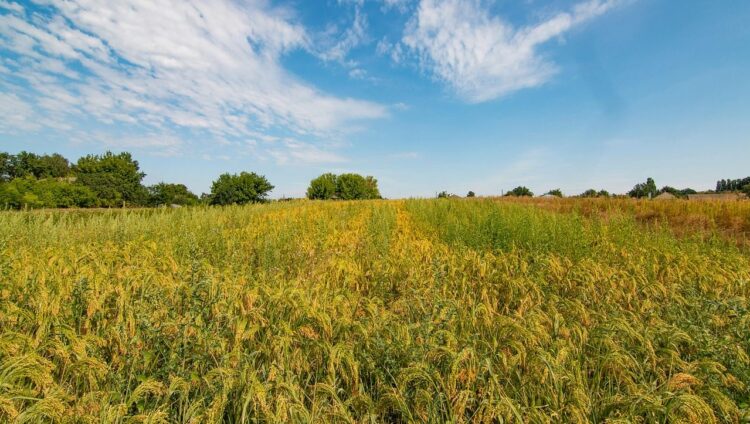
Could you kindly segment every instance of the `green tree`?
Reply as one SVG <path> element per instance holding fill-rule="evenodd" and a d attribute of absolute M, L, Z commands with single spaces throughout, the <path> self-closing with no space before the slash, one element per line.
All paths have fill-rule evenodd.
<path fill-rule="evenodd" d="M 86 187 L 55 179 L 36 179 L 31 176 L 20 178 L 15 178 L 9 182 L 0 184 L 0 207 L 17 209 L 28 208 L 54 208 L 87 207 L 96 206 L 97 202 L 96 194 Z"/>
<path fill-rule="evenodd" d="M 61 155 L 56 153 L 51 155 L 39 155 L 23 151 L 11 158 L 11 167 L 14 178 L 28 176 L 32 176 L 36 178 L 61 178 L 70 175 L 70 166 L 68 160 Z"/>
<path fill-rule="evenodd" d="M 594 189 L 588 189 L 579 195 L 579 197 L 586 198 L 593 198 L 598 197 L 598 194 L 596 190 Z"/>
<path fill-rule="evenodd" d="M 368 199 L 380 199 L 382 198 L 378 188 L 377 180 L 372 176 L 366 176 L 365 179 L 366 182 Z"/>
<path fill-rule="evenodd" d="M 336 179 L 336 191 L 337 197 L 343 200 L 359 200 L 380 198 L 380 194 L 377 185 L 377 181 L 372 177 L 364 177 L 358 174 L 349 173 L 339 175 Z"/>
<path fill-rule="evenodd" d="M 656 196 L 658 192 L 656 185 L 653 179 L 649 177 L 645 183 L 636 184 L 633 188 L 628 194 L 630 197 L 641 198 L 648 197 L 652 198 Z"/>
<path fill-rule="evenodd" d="M 562 198 L 563 196 L 563 195 L 560 189 L 555 189 L 548 191 L 546 194 Z"/>
<path fill-rule="evenodd" d="M 189 190 L 184 184 L 170 184 L 162 182 L 158 184 L 148 187 L 149 199 L 148 203 L 150 206 L 169 205 L 173 204 L 182 205 L 196 205 L 200 201 L 197 195 L 189 191 Z"/>
<path fill-rule="evenodd" d="M 8 181 L 13 178 L 12 173 L 11 163 L 11 159 L 13 156 L 6 152 L 0 152 L 0 182 L 4 181 Z"/>
<path fill-rule="evenodd" d="M 252 172 L 243 172 L 239 174 L 222 174 L 212 185 L 210 203 L 214 205 L 243 204 L 265 202 L 267 194 L 274 188 L 265 177 Z"/>
<path fill-rule="evenodd" d="M 107 152 L 102 155 L 90 155 L 80 158 L 74 166 L 74 170 L 78 183 L 89 188 L 97 195 L 101 206 L 110 207 L 117 207 L 127 205 L 143 205 L 147 203 L 148 193 L 141 183 L 145 175 L 140 171 L 138 162 L 133 159 L 130 153 L 125 152 L 118 154 Z"/>
<path fill-rule="evenodd" d="M 529 197 L 533 196 L 533 192 L 528 188 L 524 186 L 519 186 L 506 193 L 505 196 L 527 197 Z"/>
<path fill-rule="evenodd" d="M 475 193 L 473 191 L 469 191 L 466 196 L 467 197 L 475 197 Z"/>
<path fill-rule="evenodd" d="M 307 197 L 311 199 L 328 200 L 336 197 L 337 191 L 337 178 L 335 174 L 329 173 L 325 173 L 314 179 L 310 182 L 310 186 L 307 190 Z"/>
<path fill-rule="evenodd" d="M 447 191 L 443 190 L 444 191 L 439 192 L 436 197 L 439 199 L 448 198 L 450 197 L 450 195 Z"/>

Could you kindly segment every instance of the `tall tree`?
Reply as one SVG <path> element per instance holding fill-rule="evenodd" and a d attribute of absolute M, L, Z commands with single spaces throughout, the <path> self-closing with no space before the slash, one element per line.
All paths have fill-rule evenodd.
<path fill-rule="evenodd" d="M 212 185 L 210 203 L 214 205 L 221 205 L 255 203 L 265 202 L 267 194 L 274 188 L 264 176 L 254 173 L 242 172 L 239 174 L 222 174 Z"/>
<path fill-rule="evenodd" d="M 371 176 L 364 177 L 358 174 L 350 173 L 339 175 L 337 176 L 331 173 L 326 173 L 312 180 L 307 191 L 307 197 L 311 199 L 337 199 L 348 200 L 377 199 L 381 198 L 377 183 L 377 179 Z"/>
<path fill-rule="evenodd" d="M 133 159 L 130 153 L 125 152 L 117 154 L 108 151 L 102 155 L 90 155 L 80 158 L 74 166 L 74 170 L 78 183 L 89 188 L 96 193 L 101 205 L 107 207 L 116 207 L 128 205 L 142 205 L 146 204 L 148 193 L 141 183 L 145 175 L 139 168 L 138 162 Z"/>
<path fill-rule="evenodd" d="M 337 178 L 335 174 L 329 173 L 325 173 L 314 179 L 310 182 L 310 186 L 307 190 L 307 196 L 309 199 L 326 200 L 332 199 L 336 196 L 337 186 Z"/>
<path fill-rule="evenodd" d="M 13 178 L 12 173 L 11 165 L 11 161 L 12 155 L 6 152 L 0 152 L 0 181 L 8 181 Z"/>
<path fill-rule="evenodd" d="M 527 197 L 531 197 L 533 196 L 533 192 L 528 188 L 524 186 L 519 186 L 506 193 L 505 196 Z"/>
<path fill-rule="evenodd" d="M 658 190 L 655 183 L 653 179 L 649 177 L 645 183 L 636 184 L 633 188 L 628 194 L 630 197 L 641 198 L 648 197 L 653 198 L 658 194 Z"/>

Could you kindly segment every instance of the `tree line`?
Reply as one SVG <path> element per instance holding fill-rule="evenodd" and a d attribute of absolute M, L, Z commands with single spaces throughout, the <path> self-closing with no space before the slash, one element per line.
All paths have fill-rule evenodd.
<path fill-rule="evenodd" d="M 223 174 L 212 184 L 211 193 L 198 196 L 190 191 L 184 184 L 160 183 L 149 186 L 141 184 L 146 174 L 140 170 L 139 163 L 127 152 L 117 153 L 107 152 L 100 155 L 87 155 L 72 163 L 60 154 L 40 155 L 23 151 L 17 154 L 0 153 L 0 207 L 7 209 L 35 208 L 150 207 L 165 205 L 195 205 L 200 204 L 223 205 L 265 201 L 269 192 L 274 188 L 264 176 L 253 173 Z"/>
<path fill-rule="evenodd" d="M 750 177 L 739 179 L 724 179 L 717 181 L 716 186 L 716 192 L 743 192 L 750 195 Z"/>
<path fill-rule="evenodd" d="M 612 194 L 605 190 L 590 189 L 572 197 L 590 198 L 628 197 L 637 198 L 653 198 L 663 193 L 668 193 L 679 198 L 685 198 L 689 195 L 699 193 L 695 190 L 690 188 L 679 189 L 669 186 L 664 186 L 659 189 L 656 184 L 653 178 L 648 177 L 646 181 L 635 185 L 626 195 L 620 195 Z M 739 179 L 724 179 L 717 182 L 715 191 L 708 191 L 718 193 L 727 192 L 744 193 L 750 197 L 750 177 Z M 503 196 L 518 197 L 533 197 L 534 193 L 527 187 L 523 186 L 519 186 L 507 192 L 504 192 Z M 552 189 L 543 194 L 544 196 L 561 197 L 565 197 L 560 189 Z M 442 190 L 436 197 L 441 198 L 460 197 Z M 474 191 L 469 191 L 466 197 L 475 197 Z"/>
<path fill-rule="evenodd" d="M 145 187 L 142 182 L 146 174 L 141 171 L 139 163 L 127 152 L 85 156 L 72 163 L 61 154 L 41 155 L 23 151 L 17 154 L 0 152 L 0 209 L 50 208 L 92 208 L 180 206 L 204 204 L 219 205 L 268 202 L 268 194 L 275 188 L 265 176 L 250 172 L 220 175 L 212 184 L 210 193 L 199 196 L 193 193 L 183 184 L 161 183 Z M 350 173 L 338 175 L 327 173 L 312 180 L 307 191 L 308 199 L 334 200 L 381 199 L 376 179 L 371 176 L 364 177 L 358 174 Z"/>
<path fill-rule="evenodd" d="M 148 207 L 179 205 L 222 205 L 266 202 L 274 186 L 263 176 L 250 171 L 237 174 L 222 173 L 212 184 L 210 193 L 199 196 L 191 192 L 184 184 L 160 183 L 149 186 L 141 184 L 146 174 L 140 170 L 139 163 L 127 152 L 83 156 L 73 163 L 60 154 L 40 155 L 23 151 L 17 154 L 0 152 L 0 208 L 9 209 L 35 208 Z M 306 193 L 307 198 L 313 200 L 354 200 L 382 198 L 375 177 L 350 173 L 339 174 L 326 173 L 312 179 Z M 626 195 L 635 198 L 652 198 L 666 192 L 681 198 L 698 192 L 690 188 L 680 189 L 665 185 L 659 190 L 652 177 L 644 182 L 637 184 Z M 716 192 L 744 192 L 750 196 L 750 177 L 739 179 L 723 179 L 716 182 Z M 592 198 L 616 196 L 605 190 L 589 189 L 574 197 Z M 535 194 L 526 186 L 519 186 L 503 194 L 507 196 L 530 197 Z M 547 191 L 544 196 L 564 197 L 560 188 Z M 443 191 L 437 194 L 438 198 L 459 197 Z M 475 197 L 475 192 L 469 191 L 465 197 Z"/>

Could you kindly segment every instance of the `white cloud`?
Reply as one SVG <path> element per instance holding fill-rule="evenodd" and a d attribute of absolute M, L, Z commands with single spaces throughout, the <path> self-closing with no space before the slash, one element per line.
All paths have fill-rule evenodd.
<path fill-rule="evenodd" d="M 96 123 L 133 125 L 149 131 L 162 132 L 177 128 L 200 131 L 216 138 L 245 138 L 268 132 L 292 132 L 313 138 L 346 132 L 358 120 L 379 118 L 388 115 L 387 107 L 372 102 L 329 95 L 300 80 L 285 70 L 279 60 L 291 49 L 308 48 L 308 34 L 284 10 L 269 8 L 263 0 L 237 2 L 230 0 L 189 0 L 176 2 L 167 0 L 36 0 L 47 9 L 44 13 L 27 14 L 14 3 L 3 2 L 0 6 L 13 11 L 0 17 L 0 50 L 19 56 L 18 61 L 4 61 L 3 66 L 14 74 L 0 73 L 0 81 L 31 102 L 28 106 L 54 118 L 93 119 Z M 5 95 L 4 103 L 19 102 Z M 15 83 L 16 78 L 26 79 L 24 84 Z"/>
<path fill-rule="evenodd" d="M 17 3 L 4 0 L 0 0 L 0 8 L 15 12 L 23 12 L 24 10 L 23 6 Z"/>
<path fill-rule="evenodd" d="M 0 120 L 0 132 L 9 133 L 14 133 L 20 130 L 35 130 L 39 128 L 39 124 L 36 118 L 36 114 L 32 106 L 16 95 L 11 93 L 0 93 L 0 116 L 3 116 Z"/>
<path fill-rule="evenodd" d="M 429 72 L 437 79 L 447 84 L 461 97 L 469 102 L 476 103 L 491 100 L 520 89 L 541 85 L 550 79 L 558 68 L 538 52 L 540 45 L 563 34 L 575 26 L 602 14 L 618 4 L 622 0 L 589 0 L 574 7 L 571 12 L 561 12 L 535 25 L 518 28 L 496 16 L 491 16 L 480 0 L 422 0 L 415 14 L 409 21 L 401 43 L 417 55 L 422 68 Z"/>
<path fill-rule="evenodd" d="M 417 152 L 412 151 L 409 151 L 405 152 L 400 152 L 391 154 L 388 156 L 392 159 L 416 159 L 420 158 L 420 154 Z"/>
<path fill-rule="evenodd" d="M 383 10 L 388 11 L 394 9 L 401 13 L 405 13 L 412 0 L 383 0 Z"/>
<path fill-rule="evenodd" d="M 346 63 L 346 58 L 350 51 L 363 43 L 367 40 L 367 31 L 368 23 L 366 15 L 361 10 L 361 4 L 356 2 L 353 21 L 350 27 L 342 34 L 336 34 L 333 38 L 334 42 L 327 48 L 318 54 L 321 59 L 328 61 L 336 61 Z"/>
<path fill-rule="evenodd" d="M 325 164 L 342 163 L 347 162 L 347 159 L 333 152 L 324 150 L 312 144 L 293 139 L 286 139 L 282 141 L 283 148 L 269 150 L 270 155 L 281 165 L 290 164 Z"/>
<path fill-rule="evenodd" d="M 394 63 L 399 64 L 403 61 L 404 57 L 404 50 L 401 43 L 397 43 L 393 44 L 389 42 L 385 37 L 377 43 L 376 48 L 376 53 L 382 56 L 389 56 Z"/>

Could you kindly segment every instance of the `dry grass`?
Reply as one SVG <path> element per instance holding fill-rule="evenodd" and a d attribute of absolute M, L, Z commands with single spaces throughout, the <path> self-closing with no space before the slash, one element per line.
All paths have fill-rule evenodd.
<path fill-rule="evenodd" d="M 649 225 L 666 225 L 678 236 L 696 236 L 709 237 L 717 235 L 746 247 L 750 245 L 750 201 L 745 200 L 731 201 L 691 201 L 679 199 L 671 200 L 654 200 L 622 198 L 605 199 L 601 198 L 566 198 L 562 199 L 534 198 L 504 198 L 492 198 L 496 201 L 525 204 L 564 213 L 574 212 L 589 217 L 605 218 L 614 215 L 618 216 L 625 215 L 633 216 L 637 221 Z"/>

